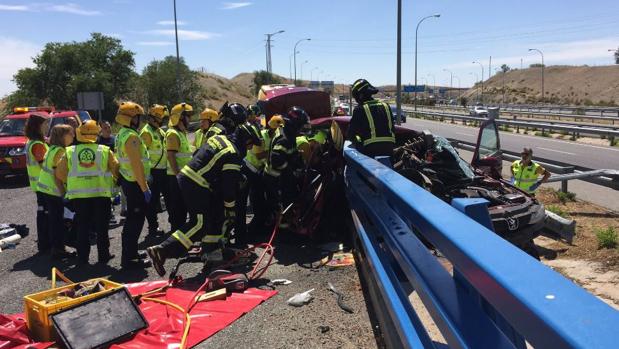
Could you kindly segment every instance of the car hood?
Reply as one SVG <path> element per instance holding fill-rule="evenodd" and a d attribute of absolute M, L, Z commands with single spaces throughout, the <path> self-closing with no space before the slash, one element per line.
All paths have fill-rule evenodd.
<path fill-rule="evenodd" d="M 24 136 L 0 136 L 0 146 L 23 146 L 27 142 L 27 138 Z"/>

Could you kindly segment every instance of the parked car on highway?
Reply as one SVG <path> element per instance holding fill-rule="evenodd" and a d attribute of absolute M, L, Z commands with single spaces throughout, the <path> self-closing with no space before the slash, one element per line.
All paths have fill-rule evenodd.
<path fill-rule="evenodd" d="M 11 174 L 21 175 L 26 173 L 26 151 L 25 146 L 27 142 L 24 132 L 25 124 L 31 113 L 36 112 L 42 113 L 49 116 L 50 120 L 50 125 L 49 129 L 58 124 L 62 124 L 67 122 L 67 118 L 72 117 L 77 118 L 79 123 L 91 118 L 87 111 L 55 111 L 53 107 L 15 107 L 13 113 L 5 116 L 0 122 L 0 177 Z"/>
<path fill-rule="evenodd" d="M 395 106 L 390 106 L 390 107 L 392 114 L 392 120 L 393 124 L 396 124 L 396 120 L 398 119 L 396 115 L 397 113 L 397 107 Z M 405 123 L 406 121 L 406 116 L 403 110 L 400 111 L 400 116 L 399 118 L 401 123 Z"/>
<path fill-rule="evenodd" d="M 478 104 L 471 108 L 469 112 L 470 116 L 480 117 L 484 117 L 487 118 L 488 116 L 488 109 L 484 106 L 480 104 Z"/>
<path fill-rule="evenodd" d="M 489 201 L 489 211 L 495 233 L 537 258 L 532 239 L 540 234 L 545 216 L 544 206 L 535 199 L 500 178 L 502 162 L 499 135 L 494 119 L 482 123 L 472 165 L 461 158 L 458 153 L 445 138 L 425 132 L 421 132 L 395 125 L 397 149 L 394 155 L 394 169 L 413 182 L 421 186 L 448 203 L 455 198 L 483 198 Z M 342 154 L 342 145 L 351 117 L 334 117 L 314 113 L 310 115 L 313 133 L 322 132 L 328 136 L 325 143 L 313 148 L 318 154 L 311 155 L 304 175 L 298 179 L 301 194 L 293 207 L 284 219 L 295 233 L 316 238 L 321 236 L 321 226 L 340 223 L 347 206 L 344 194 L 343 174 L 345 163 Z M 301 108 L 321 109 L 312 103 L 317 101 L 309 94 L 305 101 L 297 94 L 296 98 Z"/>

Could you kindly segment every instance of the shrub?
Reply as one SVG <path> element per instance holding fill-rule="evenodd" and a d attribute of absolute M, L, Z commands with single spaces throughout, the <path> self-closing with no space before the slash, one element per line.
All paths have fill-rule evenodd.
<path fill-rule="evenodd" d="M 617 247 L 618 234 L 613 227 L 609 227 L 606 229 L 599 229 L 596 231 L 596 235 L 598 242 L 598 248 L 607 248 L 609 249 Z"/>
<path fill-rule="evenodd" d="M 559 207 L 555 205 L 548 205 L 546 208 L 547 210 L 564 218 L 568 218 L 568 213 Z"/>
<path fill-rule="evenodd" d="M 559 201 L 563 204 L 564 204 L 569 201 L 574 202 L 576 198 L 576 194 L 572 192 L 567 192 L 557 191 L 557 197 Z"/>

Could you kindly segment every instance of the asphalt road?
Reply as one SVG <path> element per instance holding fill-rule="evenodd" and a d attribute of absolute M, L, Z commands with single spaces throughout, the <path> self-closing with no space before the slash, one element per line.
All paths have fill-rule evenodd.
<path fill-rule="evenodd" d="M 619 148 L 590 145 L 571 141 L 562 140 L 526 135 L 515 134 L 507 132 L 500 132 L 501 149 L 516 152 L 521 151 L 523 147 L 533 147 L 534 157 L 549 159 L 594 169 L 619 169 Z M 473 127 L 428 120 L 408 118 L 404 126 L 417 130 L 430 130 L 433 134 L 464 141 L 477 142 L 478 129 Z"/>
<path fill-rule="evenodd" d="M 293 241 L 282 236 L 275 244 L 275 264 L 264 274 L 266 279 L 285 278 L 294 282 L 288 286 L 275 286 L 279 293 L 197 347 L 202 348 L 212 347 L 227 348 L 235 347 L 254 348 L 370 348 L 377 347 L 355 266 L 334 270 L 324 267 L 317 270 L 309 270 L 298 263 L 316 262 L 326 254 L 314 246 Z M 30 229 L 30 235 L 21 241 L 14 249 L 0 251 L 0 313 L 23 313 L 23 296 L 48 289 L 50 285 L 50 271 L 54 265 L 71 279 L 78 281 L 96 277 L 108 277 L 112 280 L 125 283 L 160 279 L 153 269 L 126 271 L 120 269 L 121 226 L 110 230 L 111 252 L 117 256 L 107 265 L 76 266 L 74 262 L 54 262 L 47 256 L 36 256 L 35 197 L 22 178 L 9 177 L 0 181 L 0 221 L 27 225 Z M 298 309 L 287 305 L 286 300 L 295 294 L 315 287 L 313 302 Z M 354 309 L 355 314 L 348 314 L 337 307 L 335 295 L 326 289 L 329 280 L 345 295 L 345 302 Z M 186 279 L 199 274 L 202 265 L 196 263 L 182 266 L 180 272 Z M 147 238 L 145 225 L 140 241 L 140 248 L 144 248 L 159 241 Z M 162 229 L 169 229 L 166 212 L 159 216 Z M 96 247 L 92 246 L 90 262 L 96 263 Z M 174 265 L 174 261 L 167 261 L 166 267 L 169 271 Z"/>

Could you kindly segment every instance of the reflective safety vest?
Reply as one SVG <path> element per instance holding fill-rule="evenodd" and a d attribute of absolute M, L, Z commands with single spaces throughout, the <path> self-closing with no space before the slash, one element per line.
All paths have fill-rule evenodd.
<path fill-rule="evenodd" d="M 264 153 L 266 148 L 265 148 L 263 143 L 263 145 L 261 146 L 254 145 L 247 153 L 245 159 L 244 157 L 244 162 L 248 169 L 255 173 L 258 173 L 263 170 L 263 169 L 266 164 L 266 157 L 259 159 L 258 154 Z M 265 132 L 259 132 L 262 138 Z M 255 128 L 256 126 L 251 125 Z"/>
<path fill-rule="evenodd" d="M 204 130 L 200 129 L 195 132 L 195 145 L 196 149 L 199 149 L 203 144 L 206 139 L 205 134 L 208 130 Z"/>
<path fill-rule="evenodd" d="M 90 144 L 77 144 L 79 145 L 66 147 L 66 156 L 68 169 L 66 198 L 71 199 L 105 197 L 112 197 L 113 178 L 108 165 L 109 157 L 111 152 L 110 148 L 104 145 Z"/>
<path fill-rule="evenodd" d="M 191 179 L 199 185 L 209 190 L 213 190 L 220 180 L 221 175 L 223 171 L 240 171 L 241 166 L 240 163 L 241 159 L 238 155 L 238 150 L 226 136 L 215 136 L 208 139 L 203 147 L 198 151 L 189 164 L 183 167 L 180 172 L 187 177 Z"/>
<path fill-rule="evenodd" d="M 185 132 L 180 132 L 174 128 L 169 128 L 166 133 L 166 140 L 171 135 L 175 135 L 179 138 L 180 142 L 180 147 L 175 154 L 175 156 L 178 168 L 181 169 L 191 160 L 192 156 L 192 151 Z M 167 166 L 167 175 L 174 175 L 171 166 Z"/>
<path fill-rule="evenodd" d="M 150 146 L 147 146 L 151 169 L 165 169 L 167 165 L 167 158 L 165 152 L 165 132 L 159 128 L 156 128 L 147 123 L 142 129 L 140 133 L 140 137 L 144 134 L 149 134 L 151 138 L 151 142 Z"/>
<path fill-rule="evenodd" d="M 61 193 L 56 184 L 55 176 L 53 166 L 54 168 L 54 160 L 60 150 L 61 152 L 64 148 L 56 145 L 52 145 L 49 149 L 46 155 L 45 159 L 41 165 L 41 170 L 37 185 L 37 191 L 50 195 L 60 197 Z"/>
<path fill-rule="evenodd" d="M 119 170 L 120 174 L 128 181 L 132 182 L 136 181 L 126 149 L 126 143 L 129 137 L 133 135 L 139 140 L 140 144 L 139 146 L 141 161 L 144 167 L 145 177 L 149 177 L 151 169 L 149 155 L 145 145 L 136 130 L 124 126 L 119 132 L 116 138 L 115 148 L 118 154 Z"/>
<path fill-rule="evenodd" d="M 269 161 L 267 161 L 264 172 L 269 175 L 275 177 L 279 177 L 283 169 L 288 166 L 288 161 L 293 154 L 297 151 L 296 146 L 296 142 L 289 146 L 285 145 L 286 141 L 284 132 L 282 127 L 277 129 L 273 138 L 269 143 L 269 152 L 268 157 Z M 273 164 L 273 157 L 274 153 L 277 153 L 276 156 L 283 156 L 287 159 L 281 167 L 282 168 L 276 168 Z"/>
<path fill-rule="evenodd" d="M 33 191 L 38 191 L 37 188 L 38 180 L 41 169 L 41 164 L 39 164 L 32 152 L 32 149 L 35 144 L 40 144 L 44 146 L 47 152 L 48 146 L 44 142 L 37 140 L 29 140 L 26 144 L 26 154 L 27 170 L 29 181 L 30 186 Z"/>
<path fill-rule="evenodd" d="M 522 166 L 521 160 L 517 160 L 512 163 L 511 167 L 514 174 L 514 180 L 515 178 L 514 186 L 520 189 L 529 193 L 534 192 L 529 189 L 533 184 L 537 182 L 538 178 L 538 170 L 541 166 L 535 162 L 531 162 L 529 166 Z"/>
<path fill-rule="evenodd" d="M 369 133 L 362 133 L 361 137 L 361 141 L 364 146 L 374 143 L 381 142 L 386 142 L 395 143 L 395 135 L 393 130 L 390 107 L 386 103 L 376 100 L 369 100 L 371 101 L 364 102 L 362 106 L 368 122 L 369 129 Z M 383 118 L 374 118 L 373 115 L 379 114 L 383 114 L 383 108 L 384 110 L 384 114 Z M 381 125 L 376 125 L 378 121 Z"/>

